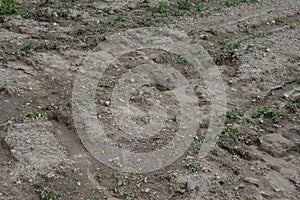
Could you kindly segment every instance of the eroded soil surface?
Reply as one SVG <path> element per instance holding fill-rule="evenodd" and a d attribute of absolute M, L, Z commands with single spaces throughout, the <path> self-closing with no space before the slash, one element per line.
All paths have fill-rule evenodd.
<path fill-rule="evenodd" d="M 300 57 L 300 0 L 277 1 L 271 0 L 213 0 L 149 1 L 145 0 L 119 1 L 72 0 L 66 1 L 48 0 L 4 1 L 0 5 L 0 194 L 0 199 L 91 199 L 163 199 L 298 199 L 300 195 Z M 123 147 L 137 152 L 154 150 L 168 143 L 178 128 L 176 119 L 180 113 L 179 104 L 170 89 L 156 85 L 147 85 L 134 94 L 130 104 L 146 112 L 157 100 L 167 106 L 168 119 L 167 128 L 158 135 L 146 140 L 137 140 L 116 130 L 112 118 L 110 99 L 113 90 L 122 74 L 141 62 L 146 58 L 153 63 L 162 64 L 174 67 L 193 82 L 200 107 L 203 112 L 197 136 L 188 150 L 176 162 L 165 168 L 155 172 L 145 174 L 121 173 L 97 161 L 83 146 L 75 128 L 72 113 L 72 96 L 74 80 L 78 74 L 83 74 L 87 71 L 82 64 L 86 55 L 113 34 L 140 27 L 166 27 L 183 32 L 201 43 L 213 59 L 223 78 L 227 97 L 227 114 L 223 129 L 218 142 L 212 152 L 202 160 L 197 157 L 208 129 L 211 102 L 207 88 L 201 76 L 181 57 L 161 50 L 142 50 L 126 54 L 108 68 L 98 86 L 96 98 L 98 120 L 103 122 L 109 138 L 119 143 Z M 136 122 L 141 125 L 147 124 L 147 119 L 137 117 Z"/>

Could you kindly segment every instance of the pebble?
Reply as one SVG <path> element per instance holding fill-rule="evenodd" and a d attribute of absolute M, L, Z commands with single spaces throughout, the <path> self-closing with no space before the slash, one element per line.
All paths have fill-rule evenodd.
<path fill-rule="evenodd" d="M 147 193 L 151 192 L 150 191 L 150 188 L 146 188 L 144 191 Z"/>
<path fill-rule="evenodd" d="M 234 88 L 231 88 L 232 93 L 233 92 L 234 92 L 238 91 Z"/>
<path fill-rule="evenodd" d="M 10 150 L 12 154 L 14 154 L 18 151 L 14 150 L 16 149 L 12 149 Z"/>
<path fill-rule="evenodd" d="M 68 66 L 68 69 L 73 72 L 77 70 L 77 67 L 75 66 Z"/>
<path fill-rule="evenodd" d="M 271 195 L 270 194 L 263 191 L 258 192 L 261 194 L 259 195 L 262 195 L 264 197 L 270 197 Z"/>
<path fill-rule="evenodd" d="M 258 187 L 259 185 L 259 180 L 255 179 L 251 177 L 247 177 L 243 180 L 246 182 L 254 185 Z"/>
<path fill-rule="evenodd" d="M 191 160 L 195 158 L 192 156 L 187 156 L 186 158 L 187 160 Z"/>
<path fill-rule="evenodd" d="M 197 187 L 197 183 L 193 180 L 192 179 L 188 179 L 186 185 L 188 190 L 191 191 L 195 189 Z"/>
<path fill-rule="evenodd" d="M 46 175 L 47 178 L 51 178 L 55 177 L 55 173 L 53 172 L 51 172 Z"/>
<path fill-rule="evenodd" d="M 105 101 L 105 105 L 108 106 L 110 105 L 110 101 Z"/>
<path fill-rule="evenodd" d="M 274 189 L 275 192 L 280 192 L 281 191 L 280 188 L 276 187 Z"/>
<path fill-rule="evenodd" d="M 79 70 L 80 73 L 85 74 L 86 72 L 87 71 L 81 68 Z"/>
<path fill-rule="evenodd" d="M 18 129 L 22 129 L 25 128 L 25 124 L 16 124 L 16 128 Z"/>
<path fill-rule="evenodd" d="M 285 97 L 283 98 L 289 98 L 289 95 L 287 94 L 282 95 Z"/>

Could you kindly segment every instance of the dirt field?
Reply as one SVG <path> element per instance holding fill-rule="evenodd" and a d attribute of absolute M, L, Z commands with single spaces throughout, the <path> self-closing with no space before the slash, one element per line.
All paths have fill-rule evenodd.
<path fill-rule="evenodd" d="M 300 195 L 300 11 L 300 0 L 218 0 L 186 0 L 170 1 L 148 0 L 99 1 L 93 0 L 26 0 L 2 0 L 0 4 L 0 193 L 0 199 L 48 199 L 82 199 L 86 200 L 109 199 L 144 199 L 163 200 L 192 199 L 298 199 Z M 82 140 L 74 119 L 74 83 L 77 77 L 85 76 L 89 68 L 85 60 L 91 53 L 100 51 L 105 44 L 118 48 L 113 36 L 122 35 L 125 31 L 151 27 L 158 29 L 167 28 L 184 34 L 201 45 L 213 61 L 222 78 L 226 94 L 227 110 L 224 123 L 217 143 L 205 158 L 199 158 L 204 139 L 211 127 L 210 118 L 213 102 L 204 77 L 185 58 L 161 49 L 142 49 L 122 55 L 108 67 L 96 86 L 95 105 L 96 120 L 102 123 L 107 137 L 116 142 L 120 148 L 136 152 L 151 152 L 168 144 L 180 129 L 178 119 L 183 115 L 178 98 L 172 92 L 172 85 L 145 85 L 131 94 L 130 105 L 146 112 L 159 102 L 163 105 L 168 117 L 156 112 L 158 125 L 165 118 L 164 128 L 157 134 L 145 139 L 126 134 L 119 130 L 132 128 L 116 124 L 113 118 L 118 115 L 113 110 L 113 92 L 129 90 L 127 86 L 138 81 L 133 78 L 128 82 L 122 80 L 122 74 L 133 71 L 134 67 L 147 62 L 164 69 L 172 67 L 182 74 L 192 86 L 201 115 L 196 135 L 186 151 L 173 163 L 156 171 L 145 173 L 134 173 L 118 171 L 100 162 Z M 136 117 L 133 124 L 147 125 L 150 119 L 143 117 Z M 141 74 L 153 72 L 141 69 L 136 72 Z M 185 119 L 192 123 L 192 114 Z M 154 71 L 154 78 L 159 75 L 159 71 Z M 128 120 L 121 115 L 119 121 Z M 175 42 L 181 38 L 174 35 Z"/>

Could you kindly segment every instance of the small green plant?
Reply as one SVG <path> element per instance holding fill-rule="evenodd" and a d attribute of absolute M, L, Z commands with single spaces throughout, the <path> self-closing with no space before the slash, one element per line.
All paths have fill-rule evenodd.
<path fill-rule="evenodd" d="M 186 59 L 179 55 L 175 58 L 174 62 L 178 64 L 185 65 L 189 64 L 189 63 Z"/>
<path fill-rule="evenodd" d="M 41 199 L 50 200 L 54 200 L 58 197 L 57 196 L 61 195 L 61 193 L 54 190 L 50 189 L 47 187 L 43 187 L 38 190 L 39 191 L 39 195 Z"/>
<path fill-rule="evenodd" d="M 99 197 L 97 196 L 93 196 L 89 199 L 92 200 L 99 200 Z"/>
<path fill-rule="evenodd" d="M 201 167 L 197 165 L 197 163 L 193 161 L 190 161 L 187 166 L 189 168 L 194 172 L 196 172 L 200 171 Z"/>
<path fill-rule="evenodd" d="M 125 193 L 125 200 L 133 200 L 132 196 L 131 198 L 130 195 L 128 193 Z"/>
<path fill-rule="evenodd" d="M 119 189 L 118 184 L 114 184 L 114 185 L 110 187 L 110 191 L 111 189 L 114 193 L 118 193 L 119 191 Z"/>
<path fill-rule="evenodd" d="M 258 38 L 264 36 L 260 33 L 251 33 L 249 37 L 252 39 Z"/>
<path fill-rule="evenodd" d="M 229 126 L 225 128 L 224 128 L 221 133 L 220 138 L 220 142 L 221 146 L 225 148 L 229 148 L 236 144 L 238 141 L 239 143 L 239 133 L 237 127 L 233 127 Z"/>
<path fill-rule="evenodd" d="M 295 29 L 296 27 L 296 25 L 294 24 L 290 24 L 289 27 L 291 29 Z"/>
<path fill-rule="evenodd" d="M 293 112 L 295 112 L 297 108 L 297 105 L 290 102 L 288 102 L 285 104 L 285 108 Z"/>
<path fill-rule="evenodd" d="M 194 152 L 195 154 L 199 154 L 201 149 L 203 148 L 201 147 L 203 146 L 199 145 L 195 147 Z"/>
<path fill-rule="evenodd" d="M 230 50 L 236 49 L 240 47 L 240 42 L 231 42 L 232 38 L 229 36 L 226 37 L 226 38 L 219 42 L 218 46 L 217 47 L 217 51 L 221 51 Z"/>
<path fill-rule="evenodd" d="M 26 117 L 33 119 L 36 119 L 37 118 L 46 120 L 48 118 L 46 116 L 36 111 L 32 111 L 34 112 L 29 112 L 25 114 L 25 118 Z"/>
<path fill-rule="evenodd" d="M 109 26 L 114 27 L 115 27 L 116 24 L 122 21 L 123 21 L 124 17 L 123 15 L 118 13 L 115 17 L 114 15 L 114 18 L 110 19 L 108 23 Z"/>
<path fill-rule="evenodd" d="M 279 19 L 281 18 L 276 18 L 275 20 L 275 24 L 278 25 L 282 25 L 284 23 L 283 20 Z"/>
<path fill-rule="evenodd" d="M 33 52 L 35 48 L 33 44 L 31 43 L 33 42 L 26 42 L 24 43 L 23 44 L 23 45 L 21 49 L 22 56 L 23 55 L 25 56 Z"/>
<path fill-rule="evenodd" d="M 164 1 L 159 1 L 158 8 L 157 6 L 157 11 L 161 13 L 169 13 L 170 11 L 170 9 L 168 1 L 166 1 L 162 0 Z"/>
<path fill-rule="evenodd" d="M 205 139 L 206 136 L 201 132 L 197 134 L 196 139 L 201 142 Z"/>
<path fill-rule="evenodd" d="M 0 59 L 1 65 L 3 68 L 7 68 L 8 66 L 8 60 L 5 54 L 0 53 Z"/>
<path fill-rule="evenodd" d="M 227 112 L 226 115 L 226 123 L 231 123 L 239 121 L 243 116 L 244 114 L 244 112 L 238 108 L 236 108 L 232 109 L 233 110 Z"/>
<path fill-rule="evenodd" d="M 80 180 L 76 177 L 74 177 L 74 178 L 76 185 L 80 187 L 81 185 L 81 184 Z"/>
<path fill-rule="evenodd" d="M 300 142 L 295 143 L 295 146 L 293 148 L 293 150 L 299 153 L 300 153 Z"/>
<path fill-rule="evenodd" d="M 271 118 L 275 124 L 280 123 L 278 122 L 286 116 L 281 112 L 272 108 L 266 107 L 260 107 L 255 109 L 254 109 L 252 114 L 252 118 L 258 118 L 262 120 L 262 119 L 267 118 Z"/>
<path fill-rule="evenodd" d="M 297 77 L 295 80 L 296 83 L 299 84 L 300 84 L 300 77 Z"/>
<path fill-rule="evenodd" d="M 205 121 L 200 124 L 200 128 L 206 129 L 209 128 L 209 121 Z"/>
<path fill-rule="evenodd" d="M 76 34 L 79 35 L 85 35 L 90 31 L 88 29 L 84 27 L 81 27 L 77 29 Z"/>
<path fill-rule="evenodd" d="M 106 83 L 102 83 L 98 86 L 105 88 L 114 88 L 116 84 L 117 86 L 118 82 L 116 81 L 112 81 L 114 82 Z"/>
<path fill-rule="evenodd" d="M 224 139 L 228 139 L 234 142 L 237 142 L 239 139 L 238 133 L 238 129 L 237 127 L 233 127 L 229 126 L 225 128 L 224 128 L 221 133 L 221 138 Z"/>
<path fill-rule="evenodd" d="M 101 183 L 103 180 L 101 176 L 100 175 L 96 175 L 94 178 L 96 179 L 98 183 Z"/>
<path fill-rule="evenodd" d="M 196 6 L 197 11 L 204 11 L 207 9 L 202 5 L 204 4 L 200 3 Z"/>
<path fill-rule="evenodd" d="M 246 51 L 250 52 L 254 52 L 255 48 L 253 45 L 248 45 L 246 49 Z"/>
<path fill-rule="evenodd" d="M 242 119 L 242 124 L 245 125 L 252 124 L 250 125 L 255 125 L 257 124 L 249 119 L 250 118 L 245 117 L 243 118 Z"/>
<path fill-rule="evenodd" d="M 192 5 L 191 6 L 191 1 L 189 0 L 181 0 L 179 3 L 178 9 L 179 7 L 179 9 L 183 9 L 187 10 L 191 9 Z"/>
<path fill-rule="evenodd" d="M 146 176 L 141 179 L 141 180 L 143 183 L 147 183 L 148 182 L 148 178 Z"/>
<path fill-rule="evenodd" d="M 265 173 L 263 171 L 259 171 L 255 173 L 257 174 L 255 175 L 264 176 L 265 176 Z"/>
<path fill-rule="evenodd" d="M 18 7 L 15 1 L 16 0 L 2 0 L 0 3 L 0 17 L 3 16 L 10 14 L 13 14 L 17 12 L 18 11 Z"/>
<path fill-rule="evenodd" d="M 217 157 L 219 156 L 219 152 L 218 149 L 214 148 L 212 151 L 212 154 Z"/>

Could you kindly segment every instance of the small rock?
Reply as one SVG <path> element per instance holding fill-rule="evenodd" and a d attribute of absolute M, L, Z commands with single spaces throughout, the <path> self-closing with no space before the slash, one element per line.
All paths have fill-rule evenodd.
<path fill-rule="evenodd" d="M 22 129 L 25 128 L 25 124 L 16 124 L 16 128 L 18 129 Z"/>
<path fill-rule="evenodd" d="M 85 74 L 86 72 L 87 71 L 81 68 L 79 70 L 80 73 Z"/>
<path fill-rule="evenodd" d="M 110 101 L 105 101 L 105 105 L 108 106 L 110 105 Z"/>
<path fill-rule="evenodd" d="M 283 97 L 285 98 L 289 98 L 289 95 L 288 94 L 284 94 Z"/>
<path fill-rule="evenodd" d="M 144 191 L 147 193 L 151 192 L 150 191 L 150 188 L 146 188 Z"/>
<path fill-rule="evenodd" d="M 17 151 L 14 149 L 12 149 L 10 150 L 12 154 L 16 154 Z"/>
<path fill-rule="evenodd" d="M 191 160 L 195 158 L 192 156 L 187 156 L 186 158 L 187 160 Z"/>
<path fill-rule="evenodd" d="M 197 183 L 193 180 L 192 179 L 188 179 L 186 184 L 187 188 L 187 190 L 191 191 L 195 189 L 197 187 Z"/>
<path fill-rule="evenodd" d="M 55 173 L 53 172 L 51 172 L 46 175 L 47 178 L 51 178 L 55 177 Z"/>
<path fill-rule="evenodd" d="M 232 93 L 233 92 L 234 92 L 238 91 L 234 88 L 231 88 Z"/>
<path fill-rule="evenodd" d="M 135 82 L 135 79 L 134 78 L 130 78 L 130 82 L 133 83 Z"/>
<path fill-rule="evenodd" d="M 76 71 L 77 71 L 77 67 L 75 66 L 68 66 L 68 69 L 73 72 Z"/>
<path fill-rule="evenodd" d="M 243 180 L 246 182 L 254 185 L 258 187 L 259 185 L 259 180 L 255 179 L 251 177 L 247 177 Z"/>
<path fill-rule="evenodd" d="M 259 195 L 262 195 L 264 197 L 270 197 L 271 195 L 270 194 L 263 191 L 258 192 L 261 194 Z"/>
<path fill-rule="evenodd" d="M 276 187 L 274 187 L 274 191 L 276 192 L 280 192 L 282 190 L 280 188 Z"/>

